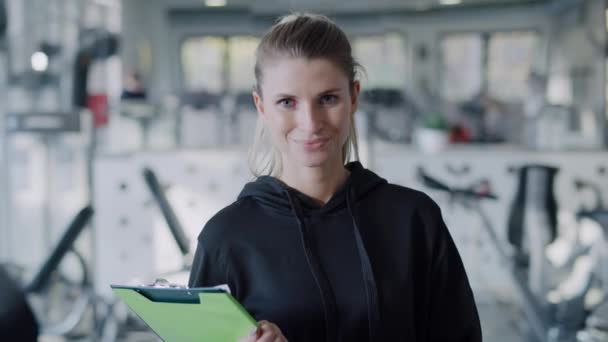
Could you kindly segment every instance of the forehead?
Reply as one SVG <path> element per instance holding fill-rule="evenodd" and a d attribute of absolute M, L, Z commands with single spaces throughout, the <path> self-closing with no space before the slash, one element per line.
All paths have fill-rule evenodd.
<path fill-rule="evenodd" d="M 311 92 L 320 91 L 324 91 L 330 88 L 339 88 L 348 87 L 348 79 L 341 68 L 335 65 L 335 63 L 327 59 L 311 59 L 296 57 L 280 57 L 267 62 L 262 69 L 263 76 L 262 87 L 265 93 L 270 92 L 293 93 L 306 91 Z"/>

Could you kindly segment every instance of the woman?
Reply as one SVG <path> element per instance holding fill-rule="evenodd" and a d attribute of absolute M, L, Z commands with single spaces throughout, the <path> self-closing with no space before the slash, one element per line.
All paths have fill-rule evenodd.
<path fill-rule="evenodd" d="M 259 115 L 259 127 L 252 152 L 252 158 L 256 180 L 245 185 L 236 202 L 219 212 L 208 222 L 200 235 L 189 286 L 209 286 L 227 283 L 236 299 L 260 322 L 259 330 L 249 337 L 249 341 L 448 341 L 468 342 L 481 340 L 479 320 L 472 292 L 458 252 L 442 220 L 439 207 L 423 193 L 389 183 L 356 162 L 347 162 L 358 154 L 353 115 L 357 109 L 360 85 L 356 78 L 357 63 L 353 60 L 350 43 L 341 29 L 325 17 L 316 15 L 289 15 L 276 24 L 262 39 L 257 50 L 255 73 L 257 83 L 253 96 Z"/>

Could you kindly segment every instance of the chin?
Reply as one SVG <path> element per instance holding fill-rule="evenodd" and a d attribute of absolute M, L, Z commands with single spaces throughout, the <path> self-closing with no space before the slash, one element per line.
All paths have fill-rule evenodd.
<path fill-rule="evenodd" d="M 318 154 L 313 154 L 298 156 L 296 160 L 297 160 L 300 165 L 306 167 L 318 167 L 322 166 L 328 162 L 330 160 L 334 158 L 330 156 L 325 153 L 320 153 Z"/>

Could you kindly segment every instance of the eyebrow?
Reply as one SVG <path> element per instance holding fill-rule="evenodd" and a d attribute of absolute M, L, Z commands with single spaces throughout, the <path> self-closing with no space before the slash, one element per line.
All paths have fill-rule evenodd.
<path fill-rule="evenodd" d="M 327 90 L 326 90 L 319 93 L 319 95 L 324 95 L 330 93 L 338 92 L 341 91 L 341 88 L 332 88 Z M 293 95 L 284 93 L 280 93 L 275 95 L 275 98 L 279 99 L 282 98 L 293 98 L 297 96 Z"/>
<path fill-rule="evenodd" d="M 320 95 L 322 95 L 330 93 L 338 92 L 342 90 L 341 88 L 331 88 L 333 89 L 329 89 L 320 93 Z"/>
<path fill-rule="evenodd" d="M 283 98 L 292 98 L 296 96 L 289 94 L 279 93 L 281 94 L 276 94 L 274 97 L 278 99 Z"/>

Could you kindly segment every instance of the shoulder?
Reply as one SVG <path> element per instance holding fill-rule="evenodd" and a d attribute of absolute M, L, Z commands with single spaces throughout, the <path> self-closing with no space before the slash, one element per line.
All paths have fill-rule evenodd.
<path fill-rule="evenodd" d="M 389 183 L 385 183 L 377 188 L 369 197 L 367 204 L 373 208 L 372 212 L 382 216 L 379 220 L 385 222 L 389 222 L 394 225 L 396 224 L 408 231 L 417 239 L 427 246 L 429 250 L 433 250 L 439 240 L 445 238 L 448 233 L 440 207 L 431 197 L 424 192 L 403 186 Z"/>
<path fill-rule="evenodd" d="M 440 209 L 437 203 L 429 196 L 425 192 L 404 186 L 391 183 L 386 183 L 380 186 L 379 186 L 374 197 L 374 200 L 378 200 L 382 202 L 391 202 L 403 206 L 407 206 L 419 212 L 437 215 L 440 215 Z"/>
<path fill-rule="evenodd" d="M 243 198 L 234 202 L 220 210 L 207 221 L 198 237 L 199 242 L 208 245 L 218 245 L 223 241 L 229 240 L 241 233 L 244 226 L 248 226 L 245 223 L 254 216 L 258 208 L 255 202 L 248 198 Z"/>

